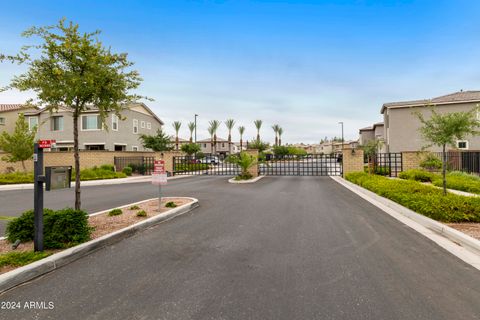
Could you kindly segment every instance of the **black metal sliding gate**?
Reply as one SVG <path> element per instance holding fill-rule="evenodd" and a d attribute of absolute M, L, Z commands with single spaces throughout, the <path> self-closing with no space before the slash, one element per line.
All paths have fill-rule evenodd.
<path fill-rule="evenodd" d="M 329 155 L 310 154 L 306 155 L 297 155 L 275 156 L 271 157 L 266 161 L 259 164 L 259 170 L 261 175 L 276 176 L 318 176 L 341 175 L 343 170 L 342 163 L 342 157 L 339 155 Z"/>
<path fill-rule="evenodd" d="M 241 170 L 238 166 L 225 161 L 224 157 L 220 155 L 206 155 L 201 158 L 196 158 L 193 156 L 179 156 L 173 157 L 173 175 L 227 175 L 232 176 L 240 174 Z"/>

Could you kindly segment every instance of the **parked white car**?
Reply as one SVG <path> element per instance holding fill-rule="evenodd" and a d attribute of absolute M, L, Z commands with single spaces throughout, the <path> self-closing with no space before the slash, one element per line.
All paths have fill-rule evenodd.
<path fill-rule="evenodd" d="M 217 165 L 221 162 L 220 161 L 218 157 L 219 156 L 207 156 L 201 159 L 200 158 L 200 163 L 207 164 L 212 164 Z"/>

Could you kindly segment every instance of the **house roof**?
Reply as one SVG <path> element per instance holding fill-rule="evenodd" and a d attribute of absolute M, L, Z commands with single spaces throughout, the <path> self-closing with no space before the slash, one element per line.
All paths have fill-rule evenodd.
<path fill-rule="evenodd" d="M 19 110 L 29 108 L 33 108 L 38 109 L 38 107 L 25 105 L 23 104 L 0 104 L 0 112 L 6 112 Z"/>
<path fill-rule="evenodd" d="M 371 126 L 359 129 L 359 132 L 366 131 L 371 131 L 375 130 L 376 127 L 380 126 L 384 126 L 384 123 L 383 122 L 379 122 L 377 123 L 376 123 Z"/>
<path fill-rule="evenodd" d="M 197 140 L 197 143 L 210 143 L 212 139 L 208 138 L 207 139 Z M 217 143 L 220 142 L 228 142 L 228 140 L 218 137 L 217 136 L 217 140 L 216 138 Z"/>
<path fill-rule="evenodd" d="M 470 102 L 480 102 L 480 91 L 459 91 L 453 93 L 429 99 L 416 100 L 384 103 L 382 106 L 381 111 L 382 115 L 386 108 L 402 108 L 418 106 L 424 106 L 430 104 L 436 105 L 439 104 L 450 104 Z"/>

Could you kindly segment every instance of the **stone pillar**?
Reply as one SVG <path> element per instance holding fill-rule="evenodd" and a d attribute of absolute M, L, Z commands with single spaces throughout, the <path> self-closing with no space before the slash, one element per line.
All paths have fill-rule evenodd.
<path fill-rule="evenodd" d="M 249 168 L 248 172 L 252 175 L 253 178 L 258 177 L 259 170 L 258 161 L 257 163 L 250 168 Z M 248 150 L 244 151 L 246 154 L 254 156 L 257 160 L 258 158 L 259 153 L 257 149 L 246 149 Z"/>
<path fill-rule="evenodd" d="M 420 152 L 412 151 L 410 152 L 402 152 L 402 170 L 404 171 L 412 169 L 421 169 L 420 164 L 422 160 L 422 156 L 425 152 Z"/>
<path fill-rule="evenodd" d="M 158 159 L 163 159 L 165 162 L 165 168 L 166 172 L 170 175 L 173 175 L 173 158 L 176 157 L 183 156 L 187 155 L 184 152 L 180 151 L 166 151 L 164 152 L 156 152 L 155 154 L 155 158 Z"/>
<path fill-rule="evenodd" d="M 343 149 L 343 177 L 345 177 L 347 173 L 354 172 L 363 172 L 364 170 L 364 153 L 362 149 L 352 148 L 347 147 Z"/>

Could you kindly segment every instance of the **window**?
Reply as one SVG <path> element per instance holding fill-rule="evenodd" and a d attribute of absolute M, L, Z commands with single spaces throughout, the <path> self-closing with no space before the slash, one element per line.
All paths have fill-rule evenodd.
<path fill-rule="evenodd" d="M 151 128 L 151 123 L 149 122 L 147 122 L 147 129 L 150 130 Z"/>
<path fill-rule="evenodd" d="M 114 144 L 114 151 L 126 151 L 126 145 L 122 144 Z"/>
<path fill-rule="evenodd" d="M 82 124 L 82 129 L 83 131 L 90 130 L 101 130 L 102 128 L 102 124 L 101 119 L 99 115 L 83 115 L 81 116 Z"/>
<path fill-rule="evenodd" d="M 28 118 L 29 130 L 32 131 L 33 129 L 33 128 L 38 126 L 38 117 L 30 117 Z"/>
<path fill-rule="evenodd" d="M 137 119 L 133 119 L 133 133 L 136 134 L 138 133 L 138 121 Z"/>
<path fill-rule="evenodd" d="M 138 146 L 132 146 L 132 151 L 138 151 Z"/>
<path fill-rule="evenodd" d="M 114 131 L 118 131 L 118 125 L 119 119 L 117 115 L 113 114 L 112 115 L 112 130 Z"/>
<path fill-rule="evenodd" d="M 203 147 L 206 148 L 207 146 L 206 142 L 205 144 L 204 142 Z"/>
<path fill-rule="evenodd" d="M 53 116 L 51 122 L 51 131 L 63 131 L 64 128 L 63 123 L 63 116 Z"/>
<path fill-rule="evenodd" d="M 146 124 L 145 121 L 141 121 L 141 128 L 145 128 Z"/>
<path fill-rule="evenodd" d="M 104 144 L 100 144 L 94 145 L 96 144 L 93 144 L 89 145 L 85 145 L 85 149 L 88 150 L 105 150 L 105 146 Z"/>
<path fill-rule="evenodd" d="M 468 149 L 468 141 L 464 140 L 460 140 L 458 141 L 457 142 L 457 148 L 460 149 Z"/>
<path fill-rule="evenodd" d="M 0 125 L 5 125 L 5 118 L 4 117 L 0 117 Z"/>

